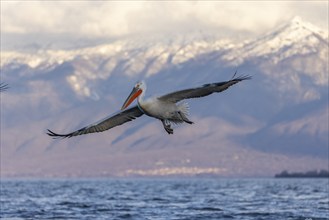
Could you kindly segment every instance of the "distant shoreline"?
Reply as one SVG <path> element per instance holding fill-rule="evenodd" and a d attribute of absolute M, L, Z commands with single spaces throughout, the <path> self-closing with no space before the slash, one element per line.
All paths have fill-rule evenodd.
<path fill-rule="evenodd" d="M 313 170 L 315 171 L 301 172 L 294 172 L 290 173 L 287 171 L 282 171 L 281 173 L 277 174 L 275 174 L 274 178 L 329 178 L 329 172 L 326 170 L 319 170 L 321 171 Z"/>

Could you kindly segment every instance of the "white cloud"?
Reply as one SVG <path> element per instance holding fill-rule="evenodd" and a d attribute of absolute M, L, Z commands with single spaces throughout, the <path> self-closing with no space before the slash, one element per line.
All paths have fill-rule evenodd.
<path fill-rule="evenodd" d="M 298 15 L 324 28 L 328 26 L 328 1 L 322 1 L 294 1 L 250 1 L 234 1 L 230 2 L 220 1 L 179 1 L 175 2 L 167 1 L 154 2 L 150 1 L 125 1 L 121 2 L 113 1 L 6 1 L 1 3 L 1 34 L 10 42 L 9 36 L 15 35 L 22 36 L 28 35 L 33 36 L 33 40 L 37 41 L 36 37 L 52 40 L 57 38 L 61 40 L 90 39 L 100 39 L 137 34 L 164 33 L 172 33 L 205 30 L 217 30 L 224 35 L 231 33 L 241 34 L 246 32 L 256 34 L 269 30 L 281 22 Z"/>

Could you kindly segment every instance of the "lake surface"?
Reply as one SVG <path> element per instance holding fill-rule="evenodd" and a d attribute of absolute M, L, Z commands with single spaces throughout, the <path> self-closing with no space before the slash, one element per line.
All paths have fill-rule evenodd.
<path fill-rule="evenodd" d="M 23 219 L 153 219 L 165 220 L 172 219 L 184 219 L 188 220 L 199 219 L 237 219 L 241 220 L 256 219 L 277 220 L 281 219 L 312 220 L 329 219 L 329 179 L 221 179 L 207 179 L 199 178 L 195 179 L 94 179 L 74 180 L 70 179 L 54 180 L 11 180 L 1 179 L 0 214 L 0 219 Z"/>

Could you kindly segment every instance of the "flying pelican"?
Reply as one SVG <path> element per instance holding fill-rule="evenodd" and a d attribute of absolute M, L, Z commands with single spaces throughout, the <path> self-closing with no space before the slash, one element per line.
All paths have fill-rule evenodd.
<path fill-rule="evenodd" d="M 1 83 L 0 84 L 0 92 L 2 92 L 8 89 L 9 88 L 8 85 L 9 84 Z"/>
<path fill-rule="evenodd" d="M 231 86 L 241 81 L 251 79 L 251 77 L 247 75 L 243 76 L 235 77 L 236 73 L 235 73 L 231 80 L 222 82 L 205 84 L 202 86 L 194 88 L 182 90 L 171 93 L 158 97 L 154 97 L 144 100 L 144 97 L 146 89 L 146 85 L 144 81 L 137 82 L 132 91 L 124 103 L 120 111 L 101 120 L 93 124 L 67 134 L 58 134 L 48 129 L 48 135 L 54 138 L 68 138 L 89 133 L 102 132 L 130 121 L 136 119 L 144 114 L 151 117 L 158 119 L 161 121 L 165 130 L 169 134 L 173 134 L 172 124 L 186 123 L 191 124 L 194 123 L 187 118 L 189 108 L 187 102 L 180 102 L 185 99 L 204 97 L 216 92 L 216 93 L 221 92 L 227 89 Z M 127 107 L 137 98 L 137 105 L 130 108 Z"/>

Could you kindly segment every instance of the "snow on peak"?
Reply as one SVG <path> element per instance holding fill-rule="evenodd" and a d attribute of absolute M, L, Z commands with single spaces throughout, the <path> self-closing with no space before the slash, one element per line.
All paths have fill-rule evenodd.
<path fill-rule="evenodd" d="M 307 22 L 304 22 L 301 18 L 297 16 L 290 21 L 281 25 L 276 29 L 269 32 L 259 38 L 252 41 L 247 42 L 243 45 L 233 54 L 227 54 L 224 58 L 228 61 L 236 62 L 234 64 L 240 64 L 246 59 L 253 57 L 271 57 L 271 58 L 275 64 L 282 60 L 291 57 L 296 54 L 304 55 L 306 54 L 317 53 L 319 49 L 323 48 L 322 44 L 328 44 L 328 33 L 313 25 Z M 236 53 L 240 54 L 240 56 L 236 56 Z"/>
<path fill-rule="evenodd" d="M 301 17 L 297 16 L 293 18 L 287 26 L 290 26 L 291 29 L 300 30 L 306 30 L 314 34 L 319 34 L 321 37 L 326 38 L 326 34 L 327 36 L 328 34 L 329 33 L 312 24 L 303 20 L 302 19 Z"/>

